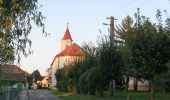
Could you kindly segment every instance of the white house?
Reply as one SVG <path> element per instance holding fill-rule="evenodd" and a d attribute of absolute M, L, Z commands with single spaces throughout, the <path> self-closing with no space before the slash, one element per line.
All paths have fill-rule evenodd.
<path fill-rule="evenodd" d="M 70 32 L 68 26 L 67 27 L 67 28 L 61 41 L 61 52 L 56 55 L 53 60 L 51 64 L 51 85 L 54 90 L 57 82 L 56 83 L 56 79 L 55 74 L 58 68 L 59 69 L 65 66 L 66 65 L 72 63 L 77 59 L 82 59 L 84 55 L 83 51 L 80 46 L 75 43 L 72 43 L 73 41 L 71 37 Z"/>

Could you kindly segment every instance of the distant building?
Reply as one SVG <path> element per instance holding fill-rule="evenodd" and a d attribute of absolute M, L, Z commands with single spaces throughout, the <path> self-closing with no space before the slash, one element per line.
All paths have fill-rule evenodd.
<path fill-rule="evenodd" d="M 53 60 L 51 64 L 51 82 L 52 88 L 55 88 L 57 82 L 56 81 L 55 72 L 56 74 L 57 69 L 63 68 L 65 64 L 66 65 L 67 65 L 74 62 L 74 61 L 78 59 L 82 59 L 84 55 L 82 48 L 77 44 L 76 43 L 72 43 L 73 41 L 71 37 L 70 32 L 68 26 L 67 27 L 67 28 L 63 37 L 61 41 L 61 52 L 56 55 Z"/>
<path fill-rule="evenodd" d="M 45 76 L 41 81 L 42 88 L 50 88 L 51 86 L 50 80 L 49 76 Z"/>
<path fill-rule="evenodd" d="M 140 91 L 148 91 L 149 89 L 149 81 L 145 79 L 139 79 L 141 80 L 137 80 L 137 90 Z M 135 82 L 134 84 L 135 78 L 130 77 L 129 79 L 128 90 L 134 90 L 134 86 Z"/>

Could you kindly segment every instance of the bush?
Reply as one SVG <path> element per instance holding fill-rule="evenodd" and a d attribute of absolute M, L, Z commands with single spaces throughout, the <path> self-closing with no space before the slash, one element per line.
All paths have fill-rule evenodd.
<path fill-rule="evenodd" d="M 68 83 L 66 78 L 64 74 L 64 69 L 58 69 L 56 73 L 56 78 L 57 82 L 56 85 L 56 89 L 57 87 L 59 91 L 66 92 L 68 91 Z"/>

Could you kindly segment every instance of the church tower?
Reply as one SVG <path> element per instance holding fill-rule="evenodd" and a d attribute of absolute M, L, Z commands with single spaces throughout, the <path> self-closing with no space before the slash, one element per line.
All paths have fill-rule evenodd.
<path fill-rule="evenodd" d="M 67 24 L 67 28 L 63 37 L 61 41 L 61 51 L 62 51 L 68 47 L 72 44 L 72 40 L 68 26 Z"/>

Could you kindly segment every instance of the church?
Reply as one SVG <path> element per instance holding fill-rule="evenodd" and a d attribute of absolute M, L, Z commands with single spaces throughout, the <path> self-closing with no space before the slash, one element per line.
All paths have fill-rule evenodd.
<path fill-rule="evenodd" d="M 61 52 L 58 53 L 54 58 L 52 62 L 50 68 L 51 66 L 51 87 L 55 89 L 56 87 L 57 82 L 56 79 L 55 74 L 57 70 L 58 69 L 63 68 L 65 64 L 66 65 L 67 65 L 74 62 L 74 61 L 78 59 L 82 59 L 84 55 L 82 48 L 78 45 L 79 44 L 73 43 L 73 42 L 68 26 L 67 26 L 66 30 L 62 39 L 61 40 Z"/>

